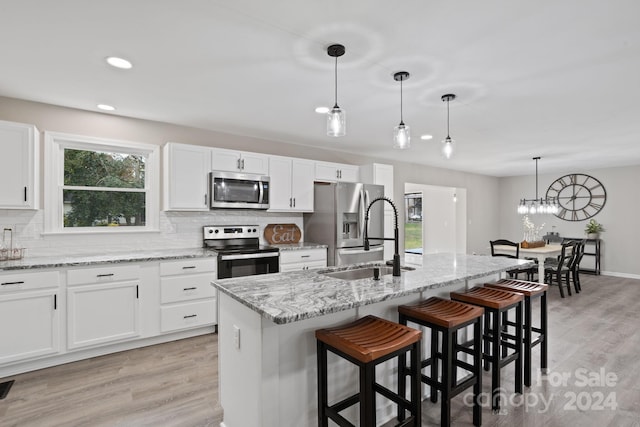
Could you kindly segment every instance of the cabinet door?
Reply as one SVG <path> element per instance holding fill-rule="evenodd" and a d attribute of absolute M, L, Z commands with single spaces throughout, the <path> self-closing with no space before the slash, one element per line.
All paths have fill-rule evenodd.
<path fill-rule="evenodd" d="M 316 180 L 334 182 L 338 181 L 345 182 L 358 182 L 359 176 L 359 166 L 327 162 L 316 162 L 315 175 Z"/>
<path fill-rule="evenodd" d="M 68 348 L 73 349 L 99 345 L 129 339 L 140 335 L 139 317 L 138 281 L 129 281 L 127 282 L 115 282 L 103 284 L 74 286 L 67 289 L 67 318 Z"/>
<path fill-rule="evenodd" d="M 321 181 L 328 181 L 333 182 L 338 181 L 339 175 L 337 165 L 333 163 L 321 162 L 316 162 L 315 169 L 315 179 Z"/>
<path fill-rule="evenodd" d="M 165 164 L 164 171 L 164 210 L 203 211 L 208 210 L 207 196 L 208 192 L 208 174 L 211 168 L 211 148 L 171 143 L 165 144 L 164 155 Z"/>
<path fill-rule="evenodd" d="M 25 124 L 0 121 L 0 183 L 0 209 L 39 209 L 39 192 L 37 187 L 39 183 L 39 134 L 35 126 Z"/>
<path fill-rule="evenodd" d="M 0 296 L 0 347 L 0 364 L 52 354 L 59 352 L 59 328 L 60 316 L 57 307 L 57 289 L 28 292 L 19 292 Z"/>
<path fill-rule="evenodd" d="M 269 161 L 270 191 L 270 211 L 288 211 L 292 209 L 291 178 L 292 160 L 286 157 L 270 156 Z"/>
<path fill-rule="evenodd" d="M 347 182 L 359 182 L 359 167 L 354 165 L 340 165 L 339 170 L 339 176 L 340 181 Z"/>
<path fill-rule="evenodd" d="M 314 162 L 301 159 L 293 159 L 291 169 L 291 196 L 293 199 L 293 210 L 300 212 L 313 212 L 314 206 Z M 272 184 L 271 189 L 275 188 Z"/>
<path fill-rule="evenodd" d="M 231 150 L 221 149 L 212 149 L 211 165 L 211 169 L 218 171 L 231 171 L 236 172 L 241 170 L 241 157 L 240 152 Z"/>
<path fill-rule="evenodd" d="M 242 172 L 255 174 L 266 175 L 268 174 L 269 170 L 268 156 L 262 154 L 247 152 L 241 152 L 241 166 Z"/>

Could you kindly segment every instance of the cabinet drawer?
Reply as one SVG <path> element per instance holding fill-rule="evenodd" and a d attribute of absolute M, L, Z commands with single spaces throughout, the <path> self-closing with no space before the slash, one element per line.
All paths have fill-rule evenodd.
<path fill-rule="evenodd" d="M 99 283 L 135 280 L 140 277 L 139 265 L 129 265 L 127 266 L 114 266 L 69 270 L 67 274 L 67 284 L 70 285 L 84 284 Z"/>
<path fill-rule="evenodd" d="M 211 281 L 215 279 L 214 273 L 207 273 L 203 274 L 168 277 L 161 277 L 161 304 L 207 298 L 215 297 L 216 293 L 215 288 L 211 285 Z"/>
<path fill-rule="evenodd" d="M 48 272 L 24 273 L 4 274 L 0 275 L 0 293 L 3 293 L 22 290 L 32 290 L 36 289 L 58 287 L 59 285 L 59 273 L 55 271 L 50 271 Z"/>
<path fill-rule="evenodd" d="M 165 307 L 161 307 L 161 332 L 167 332 L 182 329 L 191 328 L 209 325 L 213 325 L 217 322 L 216 305 L 216 300 L 213 298 L 207 300 L 173 305 Z"/>
<path fill-rule="evenodd" d="M 280 272 L 284 272 L 299 271 L 317 268 L 321 268 L 326 267 L 326 260 L 321 261 L 313 261 L 297 263 L 285 264 L 280 267 Z"/>
<path fill-rule="evenodd" d="M 208 258 L 194 258 L 182 260 L 162 262 L 160 265 L 160 275 L 163 276 L 211 272 L 215 272 L 217 268 L 217 258 L 213 257 Z"/>
<path fill-rule="evenodd" d="M 327 257 L 327 249 L 304 249 L 306 250 L 282 251 L 280 253 L 280 260 L 281 264 L 298 263 L 305 263 L 313 261 L 326 261 Z"/>

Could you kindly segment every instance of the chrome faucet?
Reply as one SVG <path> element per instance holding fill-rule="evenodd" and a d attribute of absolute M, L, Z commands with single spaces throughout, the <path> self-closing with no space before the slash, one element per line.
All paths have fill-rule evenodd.
<path fill-rule="evenodd" d="M 366 251 L 370 250 L 369 239 L 380 240 L 393 240 L 395 252 L 393 258 L 393 276 L 401 276 L 400 270 L 399 241 L 398 216 L 397 209 L 393 201 L 386 197 L 379 197 L 370 202 L 366 210 L 363 238 L 364 242 L 364 250 Z M 392 205 L 394 213 L 394 238 L 376 237 L 369 237 L 368 232 L 369 212 L 372 205 L 378 201 L 385 201 Z"/>

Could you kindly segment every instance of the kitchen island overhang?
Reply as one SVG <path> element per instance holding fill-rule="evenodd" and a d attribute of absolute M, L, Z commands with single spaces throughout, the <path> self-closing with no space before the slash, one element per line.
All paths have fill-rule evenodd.
<path fill-rule="evenodd" d="M 532 265 L 533 261 L 493 257 L 456 254 L 434 254 L 424 256 L 424 266 L 410 271 L 403 271 L 400 277 L 384 275 L 377 281 L 370 278 L 355 280 L 343 280 L 327 276 L 323 272 L 362 268 L 360 265 L 219 280 L 212 283 L 218 290 L 220 402 L 224 410 L 223 427 L 252 426 L 294 426 L 315 425 L 317 421 L 316 368 L 316 347 L 314 330 L 349 322 L 368 314 L 397 321 L 397 306 L 433 296 L 448 296 L 449 292 L 462 290 L 498 278 L 500 273 L 517 267 Z M 337 400 L 357 390 L 357 374 L 347 362 L 330 359 L 330 391 Z M 380 403 L 377 418 L 381 424 L 393 417 L 394 405 Z M 393 366 L 385 366 L 382 381 L 392 388 L 395 378 Z"/>

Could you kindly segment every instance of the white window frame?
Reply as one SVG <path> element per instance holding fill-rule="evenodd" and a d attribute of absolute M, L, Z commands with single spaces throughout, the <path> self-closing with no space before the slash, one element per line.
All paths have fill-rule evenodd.
<path fill-rule="evenodd" d="M 160 147 L 156 145 L 127 141 L 115 140 L 45 131 L 44 136 L 44 234 L 80 234 L 87 233 L 110 234 L 150 232 L 159 232 L 159 180 L 160 166 L 159 157 Z M 64 149 L 72 149 L 107 152 L 117 152 L 146 156 L 145 169 L 145 225 L 128 227 L 64 227 L 63 220 Z"/>

